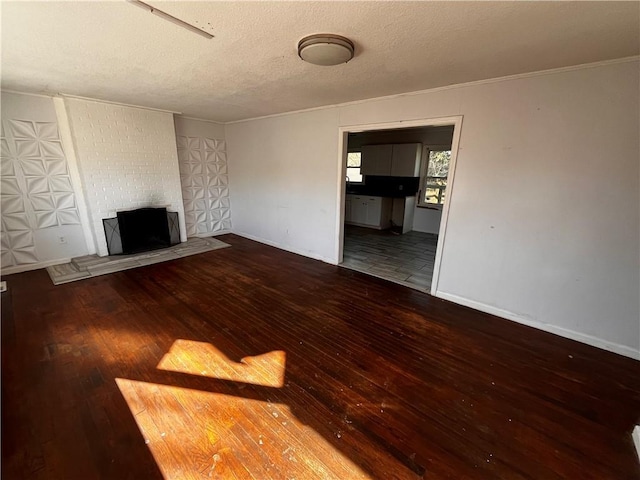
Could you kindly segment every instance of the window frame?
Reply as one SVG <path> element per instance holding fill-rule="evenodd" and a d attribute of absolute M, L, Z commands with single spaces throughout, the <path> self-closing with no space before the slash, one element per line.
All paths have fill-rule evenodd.
<path fill-rule="evenodd" d="M 424 202 L 424 196 L 423 192 L 425 192 L 427 187 L 427 176 L 430 152 L 435 151 L 452 151 L 452 145 L 425 145 L 423 146 L 420 170 L 420 182 L 418 194 L 418 198 L 416 204 L 417 207 L 442 211 L 444 203 L 439 203 L 437 204 Z M 449 177 L 447 174 L 447 181 Z M 447 183 L 447 187 L 449 187 L 448 182 Z"/>
<path fill-rule="evenodd" d="M 354 185 L 363 185 L 365 182 L 365 177 L 362 173 L 361 169 L 362 169 L 362 148 L 353 148 L 347 150 L 347 163 L 345 166 L 345 180 L 349 177 L 348 172 L 348 168 L 357 168 L 355 167 L 348 167 L 348 153 L 360 153 L 360 173 L 362 180 L 360 181 L 348 180 L 348 184 Z"/>

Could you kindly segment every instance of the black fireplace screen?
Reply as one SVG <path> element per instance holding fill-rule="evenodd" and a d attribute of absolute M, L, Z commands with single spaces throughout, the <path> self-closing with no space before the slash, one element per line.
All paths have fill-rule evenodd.
<path fill-rule="evenodd" d="M 167 212 L 165 208 L 142 208 L 136 210 L 117 212 L 117 217 L 104 219 L 103 222 L 109 255 L 137 253 L 171 246 L 180 243 L 180 236 L 177 212 Z"/>

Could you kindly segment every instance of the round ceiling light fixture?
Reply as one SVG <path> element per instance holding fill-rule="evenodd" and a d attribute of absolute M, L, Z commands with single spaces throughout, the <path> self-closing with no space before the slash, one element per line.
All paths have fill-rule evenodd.
<path fill-rule="evenodd" d="M 336 65 L 350 61 L 354 56 L 354 44 L 348 39 L 339 35 L 329 34 L 316 34 L 305 37 L 298 42 L 298 54 L 301 59 L 312 64 L 324 66 L 331 66 Z"/>

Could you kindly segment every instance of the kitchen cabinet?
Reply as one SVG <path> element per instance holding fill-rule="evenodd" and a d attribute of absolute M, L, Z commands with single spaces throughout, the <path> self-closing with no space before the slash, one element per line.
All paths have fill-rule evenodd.
<path fill-rule="evenodd" d="M 379 197 L 365 197 L 367 206 L 365 220 L 364 224 L 368 225 L 377 226 L 383 227 L 383 221 L 381 217 L 382 211 L 382 206 L 383 198 Z"/>
<path fill-rule="evenodd" d="M 351 222 L 352 202 L 352 196 L 350 195 L 346 195 L 345 200 L 345 214 L 344 218 L 346 223 L 350 223 Z"/>
<path fill-rule="evenodd" d="M 420 143 L 410 143 L 408 144 L 398 144 L 366 145 L 362 147 L 361 166 L 361 171 L 363 175 L 413 177 L 419 177 L 422 146 Z"/>
<path fill-rule="evenodd" d="M 392 147 L 394 146 L 390 145 L 366 145 L 362 147 L 361 158 L 361 173 L 364 175 L 391 176 Z"/>
<path fill-rule="evenodd" d="M 384 197 L 353 195 L 347 195 L 345 202 L 345 222 L 352 224 L 380 229 L 384 229 L 390 226 L 392 207 L 392 199 Z"/>
<path fill-rule="evenodd" d="M 356 224 L 367 225 L 367 216 L 368 204 L 365 199 L 365 197 L 353 196 L 351 203 L 351 222 Z"/>
<path fill-rule="evenodd" d="M 392 149 L 391 172 L 391 176 L 410 177 L 418 177 L 420 174 L 420 162 L 422 151 L 422 145 L 418 143 L 413 143 L 409 144 L 394 144 Z"/>

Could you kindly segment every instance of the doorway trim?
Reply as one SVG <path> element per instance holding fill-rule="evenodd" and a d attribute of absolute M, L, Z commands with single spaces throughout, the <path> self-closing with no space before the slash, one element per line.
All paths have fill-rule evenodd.
<path fill-rule="evenodd" d="M 338 142 L 338 179 L 337 200 L 335 256 L 337 266 L 343 262 L 345 201 L 346 195 L 346 164 L 348 145 L 348 134 L 369 131 L 374 131 L 420 127 L 435 127 L 453 125 L 454 129 L 451 150 L 451 157 L 447 182 L 447 193 L 443 204 L 434 264 L 434 268 L 430 295 L 437 296 L 443 251 L 445 244 L 448 219 L 451 199 L 454 192 L 454 183 L 463 115 L 454 116 L 382 123 L 342 126 L 338 130 L 339 137 Z"/>

